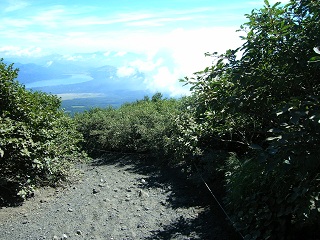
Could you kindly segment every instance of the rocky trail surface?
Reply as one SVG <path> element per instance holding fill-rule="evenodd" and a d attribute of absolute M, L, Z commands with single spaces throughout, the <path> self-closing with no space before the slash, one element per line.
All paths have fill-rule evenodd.
<path fill-rule="evenodd" d="M 97 159 L 91 164 L 78 166 L 79 172 L 77 181 L 62 188 L 45 188 L 36 191 L 35 196 L 28 200 L 20 206 L 12 207 L 4 207 L 0 209 L 0 240 L 75 239 L 163 239 L 235 239 L 234 230 L 229 226 L 221 212 L 214 203 L 206 188 L 190 183 L 181 171 L 173 168 L 161 168 L 148 165 L 131 156 L 115 156 L 111 155 L 101 159 Z"/>

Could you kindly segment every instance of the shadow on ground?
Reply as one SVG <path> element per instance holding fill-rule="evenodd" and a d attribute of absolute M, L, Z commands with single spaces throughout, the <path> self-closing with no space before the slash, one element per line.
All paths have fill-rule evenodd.
<path fill-rule="evenodd" d="M 166 204 L 173 209 L 193 207 L 192 206 L 204 209 L 204 211 L 201 211 L 196 218 L 190 219 L 185 219 L 182 217 L 169 225 L 162 226 L 159 230 L 151 232 L 151 236 L 146 239 L 206 239 L 233 240 L 241 239 L 240 236 L 226 219 L 226 217 L 204 184 L 196 183 L 187 176 L 189 175 L 182 171 L 183 167 L 181 166 L 170 167 L 161 165 L 152 165 L 147 155 L 141 155 L 107 154 L 103 158 L 95 160 L 92 164 L 96 166 L 103 165 L 114 165 L 120 168 L 126 166 L 126 171 L 146 175 L 144 188 L 157 188 L 170 189 L 170 193 L 167 198 Z M 180 236 L 188 236 L 188 238 L 182 237 Z"/>
<path fill-rule="evenodd" d="M 18 190 L 18 184 L 10 183 L 6 183 L 8 184 L 0 185 L 0 208 L 5 207 L 17 207 L 22 205 L 23 203 L 23 199 L 17 195 Z"/>

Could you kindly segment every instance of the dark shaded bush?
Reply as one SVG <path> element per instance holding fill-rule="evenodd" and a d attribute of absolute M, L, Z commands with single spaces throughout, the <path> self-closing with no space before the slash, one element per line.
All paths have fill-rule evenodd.
<path fill-rule="evenodd" d="M 13 65 L 6 65 L 1 59 L 0 66 L 0 174 L 0 186 L 2 190 L 0 195 L 6 194 L 5 191 L 9 191 L 13 194 L 17 194 L 24 198 L 34 190 L 32 188 L 43 185 L 54 185 L 65 178 L 69 171 L 70 164 L 80 158 L 77 145 L 82 138 L 81 134 L 76 131 L 75 125 L 71 118 L 65 115 L 60 108 L 60 99 L 55 96 L 39 92 L 33 92 L 27 90 L 15 80 L 18 74 L 18 70 L 13 68 Z"/>
<path fill-rule="evenodd" d="M 228 153 L 230 157 L 221 162 L 224 166 L 226 186 L 226 203 L 238 230 L 242 231 L 247 239 L 297 239 L 302 233 L 304 239 L 315 239 L 319 236 L 315 229 L 319 228 L 320 204 L 319 200 L 320 184 L 320 163 L 319 159 L 320 129 L 320 83 L 319 58 L 313 49 L 320 44 L 320 2 L 311 0 L 296 1 L 292 0 L 288 5 L 282 6 L 278 3 L 272 6 L 265 0 L 266 6 L 247 15 L 248 22 L 240 28 L 245 31 L 244 43 L 239 49 L 229 50 L 223 55 L 212 54 L 217 58 L 214 65 L 197 74 L 192 79 L 186 78 L 186 82 L 192 84 L 195 103 L 195 121 L 198 127 L 194 128 L 196 132 L 202 129 L 196 146 L 203 149 L 208 147 Z"/>

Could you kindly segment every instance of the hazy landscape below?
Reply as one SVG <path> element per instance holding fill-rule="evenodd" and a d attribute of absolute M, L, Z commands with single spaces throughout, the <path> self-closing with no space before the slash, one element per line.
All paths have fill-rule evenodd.
<path fill-rule="evenodd" d="M 152 96 L 155 92 L 161 91 L 165 97 L 180 96 L 173 92 L 173 88 L 170 89 L 165 86 L 165 80 L 154 83 L 152 78 L 153 74 L 150 67 L 143 72 L 140 66 L 132 67 L 129 62 L 137 62 L 141 61 L 141 64 L 147 64 L 152 65 L 152 63 L 142 60 L 145 58 L 134 53 L 126 53 L 122 55 L 116 52 L 107 54 L 100 52 L 89 54 L 79 54 L 75 57 L 56 55 L 33 58 L 8 58 L 4 60 L 9 63 L 14 63 L 14 67 L 19 69 L 18 81 L 23 84 L 28 89 L 50 93 L 58 95 L 62 100 L 62 106 L 66 111 L 71 113 L 80 112 L 87 110 L 93 107 L 108 107 L 106 106 L 118 107 L 124 103 L 141 99 L 145 96 Z"/>

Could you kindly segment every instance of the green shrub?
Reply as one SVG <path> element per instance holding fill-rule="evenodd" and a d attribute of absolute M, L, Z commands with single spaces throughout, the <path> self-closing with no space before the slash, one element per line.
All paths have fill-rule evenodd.
<path fill-rule="evenodd" d="M 162 99 L 162 95 L 158 93 L 153 96 L 151 100 L 148 98 L 131 103 L 124 104 L 118 109 L 111 108 L 101 109 L 97 108 L 75 116 L 79 131 L 83 134 L 85 140 L 84 149 L 93 155 L 100 154 L 107 151 L 111 151 L 129 153 L 148 153 L 155 157 L 164 159 L 166 157 L 172 158 L 171 140 L 175 130 L 175 121 L 179 112 L 179 101 L 174 99 Z"/>
<path fill-rule="evenodd" d="M 214 65 L 201 72 L 196 73 L 194 78 L 184 80 L 191 85 L 196 101 L 195 122 L 205 130 L 199 136 L 198 147 L 204 148 L 209 146 L 214 149 L 232 153 L 231 157 L 225 160 L 226 182 L 226 202 L 237 228 L 245 234 L 247 239 L 296 239 L 302 232 L 305 239 L 316 238 L 316 230 L 319 226 L 320 205 L 319 201 L 320 183 L 319 177 L 320 167 L 319 157 L 320 131 L 320 85 L 319 58 L 312 48 L 320 45 L 320 2 L 311 0 L 292 1 L 284 7 L 277 3 L 272 6 L 265 0 L 266 6 L 247 15 L 248 22 L 241 27 L 247 35 L 242 37 L 245 43 L 238 49 L 230 50 L 220 56 L 212 54 L 218 58 Z"/>
<path fill-rule="evenodd" d="M 78 160 L 81 157 L 78 151 L 77 143 L 82 139 L 81 134 L 76 131 L 75 125 L 71 118 L 65 115 L 60 108 L 60 99 L 55 96 L 39 92 L 28 91 L 15 80 L 19 71 L 13 68 L 13 65 L 6 65 L 1 59 L 0 66 L 0 158 L 0 187 L 18 194 L 22 197 L 26 197 L 32 191 L 34 187 L 42 185 L 53 185 L 65 178 L 69 171 L 71 162 Z"/>

